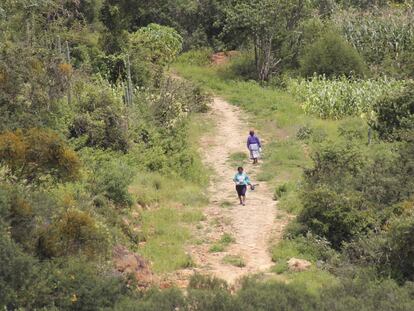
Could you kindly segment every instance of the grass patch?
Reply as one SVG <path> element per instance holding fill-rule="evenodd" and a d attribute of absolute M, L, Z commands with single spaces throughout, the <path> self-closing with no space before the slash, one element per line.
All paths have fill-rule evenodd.
<path fill-rule="evenodd" d="M 223 252 L 225 250 L 225 246 L 219 243 L 216 243 L 214 244 L 210 247 L 209 252 L 214 253 L 219 252 Z"/>
<path fill-rule="evenodd" d="M 237 255 L 226 255 L 222 260 L 223 263 L 226 264 L 238 267 L 244 267 L 246 266 L 245 262 L 241 256 Z"/>
<path fill-rule="evenodd" d="M 227 233 L 224 233 L 221 238 L 220 240 L 220 244 L 227 246 L 228 245 L 235 242 L 235 238 L 231 235 Z"/>
<path fill-rule="evenodd" d="M 226 247 L 232 243 L 236 242 L 235 241 L 234 237 L 227 233 L 225 233 L 221 236 L 220 240 L 212 245 L 209 250 L 211 252 L 221 252 L 225 251 Z"/>
<path fill-rule="evenodd" d="M 284 273 L 288 271 L 288 265 L 286 260 L 283 260 L 278 262 L 272 267 L 272 271 L 278 274 L 280 274 Z"/>
<path fill-rule="evenodd" d="M 233 203 L 225 200 L 226 201 L 222 201 L 220 204 L 220 207 L 225 208 L 229 208 L 233 206 Z"/>
<path fill-rule="evenodd" d="M 230 155 L 229 160 L 230 165 L 236 169 L 236 168 L 240 166 L 244 166 L 248 161 L 248 157 L 247 153 L 241 152 L 237 152 Z"/>
<path fill-rule="evenodd" d="M 160 273 L 173 271 L 177 269 L 188 267 L 192 261 L 186 253 L 184 249 L 187 241 L 191 239 L 191 235 L 189 229 L 184 226 L 180 222 L 181 215 L 171 208 L 159 208 L 152 210 L 146 210 L 141 213 L 142 223 L 142 233 L 145 239 L 146 243 L 139 249 L 139 253 L 152 262 L 152 269 L 156 272 Z"/>
<path fill-rule="evenodd" d="M 321 293 L 321 289 L 333 286 L 339 285 L 340 283 L 339 279 L 332 274 L 326 271 L 321 270 L 314 268 L 312 268 L 309 270 L 298 273 L 288 274 L 288 282 L 293 285 L 299 286 L 306 289 L 309 294 L 317 296 Z"/>
<path fill-rule="evenodd" d="M 186 245 L 193 242 L 197 243 L 191 233 L 189 225 L 201 226 L 200 222 L 206 220 L 201 208 L 209 202 L 202 186 L 208 183 L 209 177 L 207 170 L 202 164 L 201 160 L 196 151 L 198 145 L 199 137 L 211 128 L 208 119 L 201 115 L 192 115 L 189 124 L 189 150 L 194 156 L 194 164 L 187 177 L 162 175 L 158 173 L 142 172 L 136 175 L 129 189 L 136 202 L 146 208 L 140 214 L 140 222 L 141 228 L 140 237 L 145 243 L 138 249 L 139 253 L 152 262 L 152 270 L 158 273 L 170 272 L 178 269 L 190 267 L 194 265 L 192 258 L 185 251 Z"/>
<path fill-rule="evenodd" d="M 201 210 L 188 210 L 190 211 L 186 211 L 182 212 L 181 216 L 181 220 L 186 223 L 196 223 L 202 221 L 204 221 L 206 218 L 204 214 L 203 214 Z"/>

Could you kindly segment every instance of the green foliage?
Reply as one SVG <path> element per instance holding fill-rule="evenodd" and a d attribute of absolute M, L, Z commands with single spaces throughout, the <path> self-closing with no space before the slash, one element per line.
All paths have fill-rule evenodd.
<path fill-rule="evenodd" d="M 242 257 L 238 255 L 227 255 L 223 258 L 222 262 L 229 265 L 235 266 L 241 268 L 246 266 L 246 264 Z"/>
<path fill-rule="evenodd" d="M 54 306 L 59 309 L 68 310 L 93 310 L 107 308 L 112 308 L 117 301 L 123 296 L 127 296 L 128 291 L 125 284 L 121 278 L 112 276 L 105 274 L 105 271 L 101 271 L 92 264 L 81 258 L 69 258 L 69 260 L 59 261 L 48 267 L 47 285 L 52 290 L 49 296 L 45 297 L 44 306 Z"/>
<path fill-rule="evenodd" d="M 334 21 L 342 30 L 346 39 L 361 53 L 370 64 L 382 64 L 388 60 L 392 60 L 392 66 L 396 68 L 398 72 L 404 72 L 406 52 L 412 52 L 414 48 L 414 28 L 412 20 L 412 10 L 392 9 L 387 8 L 382 10 L 375 9 L 367 12 L 351 11 L 342 11 L 334 16 Z"/>
<path fill-rule="evenodd" d="M 334 80 L 330 80 L 323 76 L 316 76 L 309 80 L 290 80 L 288 84 L 288 89 L 290 93 L 302 99 L 304 102 L 302 106 L 306 113 L 313 114 L 322 118 L 327 118 L 338 119 L 347 116 L 360 116 L 369 118 L 374 104 L 383 97 L 397 92 L 405 87 L 406 82 L 392 79 L 386 77 L 375 80 L 358 80 L 360 79 L 350 80 L 343 76 Z"/>
<path fill-rule="evenodd" d="M 248 80 L 253 80 L 257 79 L 257 70 L 255 62 L 255 58 L 253 54 L 248 52 L 245 52 L 241 54 L 232 58 L 230 65 L 226 69 L 225 73 L 231 77 L 229 78 L 242 78 Z"/>
<path fill-rule="evenodd" d="M 26 254 L 12 241 L 8 235 L 1 231 L 0 238 L 0 247 L 2 251 L 0 255 L 0 307 L 7 309 L 13 309 L 22 306 L 30 306 L 36 298 L 36 288 L 35 283 L 37 282 L 38 272 L 38 268 L 35 260 Z"/>
<path fill-rule="evenodd" d="M 403 287 L 399 287 L 396 283 L 390 280 L 386 280 L 382 282 L 371 281 L 366 278 L 346 279 L 339 285 L 324 290 L 321 297 L 321 310 L 334 310 L 345 311 L 355 309 L 366 311 L 409 310 L 414 307 L 412 298 L 413 292 L 412 285 L 409 284 Z"/>
<path fill-rule="evenodd" d="M 305 310 L 313 310 L 316 306 L 315 301 L 313 297 L 307 294 L 303 288 L 290 285 L 285 285 L 278 282 L 260 282 L 254 279 L 247 279 L 243 284 L 242 288 L 238 294 L 238 298 L 240 305 L 240 310 L 264 310 L 296 310 L 300 311 Z"/>
<path fill-rule="evenodd" d="M 109 239 L 107 231 L 103 226 L 95 221 L 92 216 L 84 212 L 71 208 L 58 217 L 40 233 L 38 245 L 38 252 L 40 256 L 48 258 L 57 257 L 80 254 L 84 254 L 89 257 L 105 254 L 107 252 L 109 244 Z"/>
<path fill-rule="evenodd" d="M 409 84 L 404 90 L 400 92 L 381 99 L 374 106 L 375 119 L 371 122 L 371 126 L 379 135 L 381 139 L 388 140 L 402 140 L 409 139 L 414 130 L 414 84 Z"/>
<path fill-rule="evenodd" d="M 191 65 L 202 66 L 210 64 L 211 60 L 212 50 L 208 49 L 209 48 L 203 48 L 205 49 L 200 49 L 192 50 L 182 53 L 177 59 L 177 63 L 187 64 Z"/>
<path fill-rule="evenodd" d="M 339 195 L 332 191 L 323 188 L 316 189 L 311 192 L 307 191 L 303 201 L 304 207 L 297 220 L 306 225 L 311 231 L 320 236 L 327 238 L 335 248 L 340 248 L 342 241 L 348 241 L 368 231 L 372 224 L 371 216 L 364 205 L 364 201 L 357 197 L 355 198 L 355 194 L 343 195 Z"/>
<path fill-rule="evenodd" d="M 80 162 L 76 153 L 60 138 L 58 134 L 50 130 L 46 130 L 34 128 L 23 132 L 22 131 L 6 132 L 0 135 L 0 160 L 10 171 L 10 175 L 27 184 L 39 184 L 45 181 L 50 177 L 57 182 L 62 182 L 75 179 L 79 176 Z"/>
<path fill-rule="evenodd" d="M 304 76 L 309 77 L 313 76 L 314 74 L 321 75 L 325 75 L 328 77 L 336 77 L 344 75 L 348 77 L 360 77 L 364 76 L 366 69 L 363 59 L 354 48 L 347 43 L 340 35 L 332 31 L 329 31 L 325 34 L 322 37 L 308 47 L 305 47 L 305 51 L 300 61 L 301 65 L 301 70 Z"/>
<path fill-rule="evenodd" d="M 103 80 L 91 81 L 80 81 L 74 87 L 77 96 L 77 113 L 70 127 L 70 138 L 84 138 L 84 145 L 86 146 L 117 150 L 127 152 L 129 145 L 127 130 L 127 124 L 125 107 L 123 103 L 118 89 L 111 87 L 109 83 Z"/>
<path fill-rule="evenodd" d="M 68 108 L 65 102 L 64 97 L 69 85 L 69 79 L 73 74 L 73 70 L 70 64 L 66 64 L 59 56 L 55 55 L 51 52 L 42 48 L 22 46 L 9 42 L 6 44 L 1 45 L 0 64 L 0 110 L 1 120 L 0 131 L 10 130 L 14 130 L 18 128 L 51 127 L 57 129 L 61 129 L 65 122 L 64 114 Z"/>
<path fill-rule="evenodd" d="M 97 161 L 95 164 L 94 174 L 91 185 L 93 193 L 97 195 L 101 194 L 121 206 L 128 206 L 133 204 L 133 200 L 128 190 L 128 188 L 132 181 L 134 176 L 133 168 L 121 160 L 110 159 L 110 160 Z"/>
<path fill-rule="evenodd" d="M 299 223 L 305 225 L 307 229 L 329 240 L 335 248 L 340 248 L 343 241 L 350 241 L 364 235 L 374 228 L 379 228 L 391 217 L 400 211 L 392 206 L 412 196 L 411 183 L 407 181 L 407 176 L 413 168 L 411 162 L 399 160 L 399 155 L 388 151 L 380 147 L 368 153 L 354 143 L 348 142 L 334 145 L 329 143 L 325 145 L 313 156 L 314 162 L 314 167 L 305 171 L 305 182 L 302 192 L 303 209 L 298 217 Z M 405 156 L 410 157 L 408 152 Z"/>
<path fill-rule="evenodd" d="M 172 28 L 152 23 L 147 26 L 140 29 L 130 35 L 130 54 L 142 54 L 146 60 L 157 65 L 164 66 L 173 62 L 182 48 L 182 37 Z"/>
<path fill-rule="evenodd" d="M 224 33 L 239 37 L 245 42 L 249 40 L 253 43 L 255 51 L 254 60 L 255 60 L 256 74 L 257 79 L 261 81 L 267 81 L 273 73 L 277 72 L 280 68 L 288 59 L 292 57 L 290 47 L 297 42 L 296 30 L 301 20 L 307 15 L 308 11 L 307 3 L 302 1 L 279 1 L 271 0 L 261 1 L 255 0 L 253 1 L 240 1 L 226 10 L 226 24 L 224 29 Z"/>

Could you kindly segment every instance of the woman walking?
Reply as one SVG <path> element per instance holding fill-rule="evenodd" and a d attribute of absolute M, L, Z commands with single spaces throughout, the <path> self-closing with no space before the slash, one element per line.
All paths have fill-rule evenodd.
<path fill-rule="evenodd" d="M 257 164 L 260 157 L 261 149 L 261 144 L 260 139 L 256 136 L 254 131 L 252 130 L 250 130 L 249 135 L 247 139 L 247 148 L 248 148 L 250 152 L 250 156 L 253 161 L 253 164 Z"/>
<path fill-rule="evenodd" d="M 241 205 L 245 206 L 247 186 L 250 186 L 252 189 L 252 185 L 248 176 L 244 171 L 243 167 L 238 167 L 237 172 L 234 177 L 233 179 L 234 183 L 235 181 L 237 194 Z"/>

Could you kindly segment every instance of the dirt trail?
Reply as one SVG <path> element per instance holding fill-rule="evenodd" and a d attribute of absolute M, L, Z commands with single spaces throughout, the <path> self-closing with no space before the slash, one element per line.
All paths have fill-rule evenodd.
<path fill-rule="evenodd" d="M 209 190 L 211 196 L 209 205 L 205 211 L 206 219 L 202 228 L 198 229 L 199 238 L 205 242 L 193 248 L 191 254 L 202 272 L 211 273 L 227 281 L 232 284 L 241 277 L 252 273 L 265 272 L 271 267 L 272 263 L 269 251 L 269 242 L 280 239 L 283 229 L 288 221 L 283 212 L 277 210 L 276 202 L 272 200 L 272 193 L 265 182 L 261 182 L 255 191 L 247 191 L 247 206 L 239 206 L 232 180 L 236 170 L 229 162 L 229 156 L 237 152 L 247 152 L 246 141 L 248 130 L 248 123 L 243 117 L 240 109 L 219 98 L 215 98 L 212 106 L 211 117 L 215 123 L 215 132 L 205 136 L 202 140 L 202 152 L 205 163 L 215 171 Z M 235 239 L 235 243 L 230 244 L 224 252 L 209 252 L 211 245 L 219 240 L 223 233 L 230 233 Z M 223 258 L 227 255 L 236 255 L 242 257 L 246 265 L 242 268 L 223 263 Z M 244 169 L 250 176 L 254 184 L 259 167 L 247 164 Z"/>

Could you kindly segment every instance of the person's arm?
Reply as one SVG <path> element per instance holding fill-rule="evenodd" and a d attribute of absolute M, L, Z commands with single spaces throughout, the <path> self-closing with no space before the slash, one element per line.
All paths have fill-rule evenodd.
<path fill-rule="evenodd" d="M 247 148 L 250 149 L 249 146 L 250 146 L 249 137 L 247 139 Z"/>
<path fill-rule="evenodd" d="M 250 179 L 248 175 L 246 173 L 245 178 L 245 182 L 248 183 L 246 184 L 251 186 L 252 185 Z"/>
<path fill-rule="evenodd" d="M 236 179 L 237 175 L 238 174 L 234 175 L 233 180 L 236 184 L 237 182 L 237 177 Z"/>

